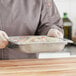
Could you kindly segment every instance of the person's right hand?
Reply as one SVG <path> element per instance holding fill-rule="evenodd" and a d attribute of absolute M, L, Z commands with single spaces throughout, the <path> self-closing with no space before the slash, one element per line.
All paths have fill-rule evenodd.
<path fill-rule="evenodd" d="M 5 48 L 8 44 L 8 36 L 5 32 L 0 30 L 0 49 L 1 49 Z"/>

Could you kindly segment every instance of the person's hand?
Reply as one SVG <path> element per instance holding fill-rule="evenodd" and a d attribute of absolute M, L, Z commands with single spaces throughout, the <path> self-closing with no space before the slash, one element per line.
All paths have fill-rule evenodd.
<path fill-rule="evenodd" d="M 50 29 L 47 35 L 48 36 L 52 37 L 63 38 L 63 36 L 62 32 L 58 31 L 60 30 L 54 29 Z"/>
<path fill-rule="evenodd" d="M 8 44 L 8 37 L 6 33 L 5 32 L 0 30 L 0 49 L 1 49 L 5 48 Z"/>

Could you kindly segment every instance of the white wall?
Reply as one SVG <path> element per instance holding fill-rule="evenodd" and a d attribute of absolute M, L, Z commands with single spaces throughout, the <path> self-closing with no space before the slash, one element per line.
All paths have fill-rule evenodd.
<path fill-rule="evenodd" d="M 73 23 L 73 36 L 76 36 L 76 0 L 54 0 L 56 5 L 58 8 L 59 12 L 62 18 L 63 16 L 63 12 L 67 12 L 69 17 Z"/>

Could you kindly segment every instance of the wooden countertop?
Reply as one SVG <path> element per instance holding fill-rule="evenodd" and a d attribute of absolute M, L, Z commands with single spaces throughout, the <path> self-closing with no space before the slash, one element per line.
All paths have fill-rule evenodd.
<path fill-rule="evenodd" d="M 20 60 L 4 60 L 0 61 L 0 76 L 76 76 L 76 58 L 74 57 L 70 58 L 62 58 L 48 59 L 28 59 L 24 60 L 26 59 Z"/>

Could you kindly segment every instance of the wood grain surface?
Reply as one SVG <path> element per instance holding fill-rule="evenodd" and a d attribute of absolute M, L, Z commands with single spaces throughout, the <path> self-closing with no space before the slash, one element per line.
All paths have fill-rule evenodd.
<path fill-rule="evenodd" d="M 53 58 L 49 59 L 28 59 L 14 60 L 4 60 L 0 61 L 0 76 L 76 76 L 76 58 L 74 57 L 75 58 L 71 57 L 73 58 L 55 58 L 51 59 Z"/>

